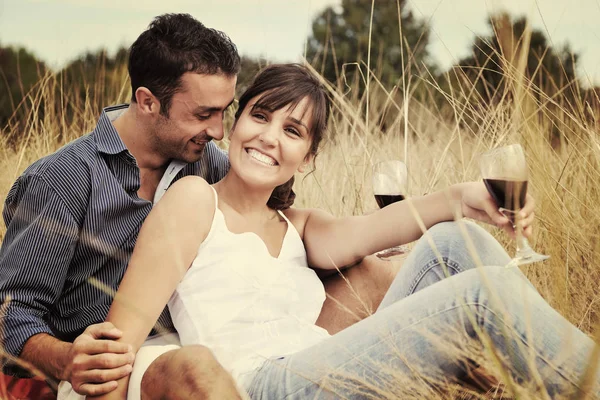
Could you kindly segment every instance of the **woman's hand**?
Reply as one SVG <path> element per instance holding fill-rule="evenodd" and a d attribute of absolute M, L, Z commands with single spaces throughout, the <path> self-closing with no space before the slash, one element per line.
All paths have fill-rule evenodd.
<path fill-rule="evenodd" d="M 457 198 L 460 202 L 461 210 L 463 216 L 495 225 L 505 230 L 511 237 L 515 237 L 515 232 L 512 222 L 499 211 L 499 208 L 485 186 L 484 182 L 467 182 L 459 184 L 453 186 L 457 193 Z M 518 221 L 521 227 L 523 235 L 528 238 L 532 233 L 532 226 L 534 219 L 534 210 L 535 202 L 532 196 L 527 194 L 524 206 L 519 212 Z"/>

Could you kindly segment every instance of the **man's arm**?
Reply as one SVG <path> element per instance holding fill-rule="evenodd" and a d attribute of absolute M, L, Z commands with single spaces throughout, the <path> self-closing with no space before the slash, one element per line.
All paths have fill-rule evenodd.
<path fill-rule="evenodd" d="M 77 393 L 88 395 L 102 394 L 114 390 L 117 385 L 117 380 L 127 376 L 131 373 L 134 357 L 131 346 L 115 341 L 121 337 L 122 333 L 109 323 L 102 323 L 89 326 L 73 343 L 64 342 L 47 334 L 38 334 L 30 338 L 25 344 L 21 353 L 20 359 L 33 366 L 42 366 L 45 373 L 60 380 L 68 381 Z"/>
<path fill-rule="evenodd" d="M 0 299 L 3 303 L 3 311 L 1 318 L 5 350 L 15 358 L 19 357 L 25 343 L 31 337 L 41 334 L 52 335 L 52 331 L 45 320 L 48 310 L 58 299 L 63 287 L 70 262 L 75 249 L 79 232 L 78 225 L 55 192 L 42 179 L 32 176 L 23 176 L 13 186 L 7 197 L 3 214 L 7 229 L 0 251 Z M 54 369 L 51 365 L 34 364 L 37 368 L 48 374 Z M 24 373 L 24 371 L 10 367 L 4 370 L 14 373 Z M 50 356 L 46 359 L 56 359 Z"/>
<path fill-rule="evenodd" d="M 38 365 L 42 367 L 43 372 L 61 380 L 65 380 L 66 375 L 67 361 L 66 357 L 72 347 L 71 343 L 61 341 L 50 335 L 44 333 L 40 333 L 29 338 L 23 347 L 19 358 L 24 362 L 22 366 L 27 369 L 31 363 L 31 367 L 36 368 Z"/>
<path fill-rule="evenodd" d="M 7 197 L 3 214 L 7 230 L 0 252 L 0 299 L 3 303 L 0 318 L 5 349 L 13 359 L 21 358 L 39 371 L 53 378 L 71 380 L 75 369 L 77 378 L 79 369 L 95 366 L 95 374 L 83 374 L 92 382 L 103 383 L 107 367 L 89 362 L 75 363 L 81 361 L 80 353 L 92 350 L 87 346 L 76 346 L 56 339 L 45 318 L 50 308 L 59 298 L 63 288 L 69 266 L 79 238 L 79 225 L 62 199 L 43 179 L 35 176 L 23 176 L 14 184 Z M 29 370 L 18 367 L 20 363 L 10 362 L 4 366 L 4 371 L 10 374 L 27 375 Z M 95 332 L 94 342 L 101 334 L 112 340 L 110 334 Z M 84 340 L 91 335 L 83 333 Z M 120 364 L 118 359 L 112 364 Z M 116 348 L 121 349 L 122 343 Z"/>

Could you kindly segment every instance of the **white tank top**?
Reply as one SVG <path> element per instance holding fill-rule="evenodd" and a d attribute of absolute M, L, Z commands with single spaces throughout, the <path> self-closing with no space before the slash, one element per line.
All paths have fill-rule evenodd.
<path fill-rule="evenodd" d="M 283 213 L 278 212 L 287 223 L 287 229 L 279 256 L 275 258 L 271 256 L 265 244 L 259 236 L 252 232 L 238 234 L 228 231 L 223 213 L 216 207 L 212 225 L 207 237 L 200 246 L 196 257 L 168 303 L 174 325 L 179 334 L 182 345 L 201 344 L 211 349 L 220 363 L 229 371 L 242 387 L 249 385 L 255 373 L 265 360 L 294 353 L 317 343 L 328 337 L 327 331 L 315 325 L 325 299 L 324 286 L 314 271 L 308 267 L 304 245 L 297 231 Z M 215 201 L 218 205 L 216 190 Z"/>

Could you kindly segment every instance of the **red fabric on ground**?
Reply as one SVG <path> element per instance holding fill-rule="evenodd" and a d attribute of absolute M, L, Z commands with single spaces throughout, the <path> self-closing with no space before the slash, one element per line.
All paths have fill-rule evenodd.
<path fill-rule="evenodd" d="M 52 400 L 56 399 L 56 396 L 49 385 L 43 380 L 39 378 L 24 379 L 0 374 L 0 399 L 5 400 Z"/>

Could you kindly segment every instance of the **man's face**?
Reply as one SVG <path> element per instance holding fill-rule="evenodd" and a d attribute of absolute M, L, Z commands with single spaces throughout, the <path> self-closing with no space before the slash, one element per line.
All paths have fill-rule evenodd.
<path fill-rule="evenodd" d="M 237 77 L 228 76 L 221 74 L 211 75 L 192 73 L 185 73 L 181 78 L 181 89 L 173 95 L 168 117 L 160 115 L 152 130 L 150 137 L 154 150 L 166 159 L 175 159 L 187 162 L 194 162 L 200 159 L 207 143 L 212 139 L 221 140 L 223 136 L 223 119 L 225 110 L 233 101 Z"/>

